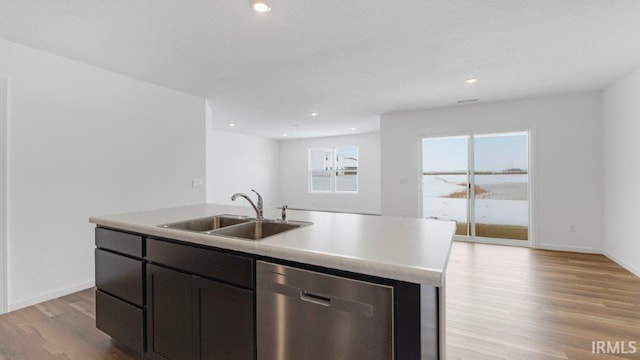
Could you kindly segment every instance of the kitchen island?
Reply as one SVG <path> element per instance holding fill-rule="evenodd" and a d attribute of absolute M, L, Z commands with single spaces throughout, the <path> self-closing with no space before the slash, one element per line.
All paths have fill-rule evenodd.
<path fill-rule="evenodd" d="M 180 297 L 171 298 L 180 286 L 196 295 L 225 290 L 234 291 L 231 306 L 243 305 L 248 315 L 244 318 L 222 319 L 235 327 L 239 320 L 243 331 L 253 334 L 234 346 L 235 339 L 221 341 L 218 336 L 206 344 L 217 343 L 219 347 L 230 346 L 247 350 L 247 358 L 253 358 L 261 352 L 255 350 L 256 325 L 255 314 L 256 263 L 267 261 L 316 273 L 383 285 L 393 289 L 393 350 L 387 358 L 399 360 L 433 359 L 444 358 L 445 290 L 445 274 L 455 226 L 454 222 L 348 214 L 288 210 L 288 219 L 314 223 L 258 240 L 248 240 L 162 227 L 158 225 L 222 214 L 256 216 L 250 207 L 204 204 L 191 206 L 91 218 L 90 222 L 96 224 L 96 245 L 97 325 L 114 338 L 150 358 L 166 358 L 175 350 L 169 346 L 176 339 L 171 337 L 166 349 L 160 349 L 159 335 L 162 331 L 161 305 L 164 300 L 174 308 L 182 304 L 187 315 L 195 319 L 195 311 L 204 314 L 202 302 L 193 307 Z M 194 344 L 174 353 L 181 357 L 206 358 L 202 345 L 205 341 L 201 333 L 204 320 L 175 322 L 176 314 L 170 314 L 174 326 L 193 334 Z M 280 218 L 280 209 L 265 209 L 265 218 Z M 199 285 L 201 280 L 220 280 L 213 286 Z M 173 288 L 171 293 L 162 295 L 162 282 Z M 119 321 L 118 314 L 129 314 Z M 142 314 L 142 321 L 131 321 Z M 132 336 L 138 340 L 127 343 Z M 101 317 L 101 305 L 106 309 Z"/>

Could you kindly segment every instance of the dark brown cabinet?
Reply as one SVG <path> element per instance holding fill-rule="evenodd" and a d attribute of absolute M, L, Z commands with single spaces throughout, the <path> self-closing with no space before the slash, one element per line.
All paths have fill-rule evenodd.
<path fill-rule="evenodd" d="M 143 307 L 144 303 L 143 294 L 143 261 L 139 259 L 131 258 L 100 249 L 96 249 L 95 252 L 96 279 L 95 277 L 96 286 L 102 291 L 117 297 L 139 307 Z"/>
<path fill-rule="evenodd" d="M 95 253 L 96 275 L 96 326 L 121 343 L 150 359 L 169 360 L 211 359 L 238 360 L 255 360 L 254 299 L 254 260 L 248 257 L 163 239 L 158 239 L 98 226 L 95 233 L 96 247 Z"/>
<path fill-rule="evenodd" d="M 236 287 L 211 280 L 150 264 L 147 268 L 147 342 L 147 357 L 151 359 L 174 360 L 208 359 L 243 360 L 255 359 L 254 321 L 254 312 L 253 291 Z"/>
<path fill-rule="evenodd" d="M 95 272 L 96 292 L 96 327 L 103 331 L 122 344 L 139 353 L 144 353 L 145 349 L 144 322 L 144 310 L 145 306 L 143 292 L 144 275 L 143 236 L 101 228 L 96 228 Z"/>
<path fill-rule="evenodd" d="M 191 294 L 192 284 L 192 276 L 153 265 L 147 265 L 147 297 L 148 301 L 147 316 L 147 345 L 148 357 L 154 359 L 182 359 L 186 360 L 193 359 L 193 310 Z"/>
<path fill-rule="evenodd" d="M 160 264 L 192 274 L 221 281 L 242 287 L 249 288 L 253 288 L 254 276 L 254 263 L 253 259 L 249 257 L 226 253 L 208 248 L 202 248 L 164 240 L 148 238 L 146 244 L 146 259 L 150 262 Z"/>
<path fill-rule="evenodd" d="M 95 233 L 96 287 L 96 326 L 122 344 L 151 360 L 256 360 L 256 345 L 255 264 L 259 256 L 167 239 L 97 226 Z M 421 334 L 420 321 L 421 289 L 419 285 L 297 264 L 300 268 L 394 287 L 394 344 L 395 358 L 399 360 L 415 360 L 421 357 Z M 279 317 L 282 326 L 290 326 Z"/>
<path fill-rule="evenodd" d="M 138 258 L 144 257 L 143 248 L 143 240 L 141 235 L 133 234 L 100 227 L 95 228 L 95 241 L 96 247 L 116 252 L 122 254 Z"/>
<path fill-rule="evenodd" d="M 127 303 L 97 289 L 96 294 L 96 327 L 103 331 L 126 346 L 141 354 L 144 350 L 144 314 L 143 309 Z"/>
<path fill-rule="evenodd" d="M 195 359 L 202 359 L 249 360 L 255 358 L 254 321 L 254 300 L 253 291 L 243 289 L 213 281 L 197 278 L 193 284 L 194 311 Z"/>

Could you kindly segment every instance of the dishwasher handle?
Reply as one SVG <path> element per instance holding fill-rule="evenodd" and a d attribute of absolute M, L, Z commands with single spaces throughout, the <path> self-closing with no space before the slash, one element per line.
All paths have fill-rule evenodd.
<path fill-rule="evenodd" d="M 344 311 L 366 317 L 373 317 L 374 313 L 374 309 L 373 305 L 368 303 L 345 299 L 335 296 L 329 297 L 308 292 L 303 288 L 279 283 L 275 282 L 271 282 L 268 286 L 269 291 L 316 305 L 320 305 L 326 307 L 337 310 Z"/>
<path fill-rule="evenodd" d="M 300 289 L 300 299 L 304 301 L 308 302 L 327 307 L 331 307 L 331 299 L 327 297 L 322 296 L 310 293 L 303 289 Z"/>

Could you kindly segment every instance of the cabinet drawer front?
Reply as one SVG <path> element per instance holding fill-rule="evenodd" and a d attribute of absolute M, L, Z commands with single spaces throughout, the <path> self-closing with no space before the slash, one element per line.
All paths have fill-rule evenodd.
<path fill-rule="evenodd" d="M 230 283 L 249 288 L 253 288 L 253 259 L 240 256 L 223 253 L 213 250 L 204 249 L 155 239 L 147 239 L 147 259 L 152 262 L 168 266 L 195 274 Z"/>
<path fill-rule="evenodd" d="M 137 305 L 143 307 L 143 261 L 130 258 L 99 249 L 95 249 L 95 273 L 96 287 L 101 290 Z"/>
<path fill-rule="evenodd" d="M 101 228 L 95 228 L 95 242 L 97 247 L 107 249 L 121 253 L 141 258 L 143 255 L 143 242 L 141 236 L 102 228 Z"/>
<path fill-rule="evenodd" d="M 139 353 L 144 353 L 144 313 L 142 309 L 126 303 L 99 290 L 96 290 L 96 327 L 133 350 Z"/>

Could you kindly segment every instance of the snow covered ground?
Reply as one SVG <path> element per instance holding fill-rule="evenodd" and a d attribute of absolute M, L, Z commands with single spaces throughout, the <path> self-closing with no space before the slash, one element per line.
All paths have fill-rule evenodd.
<path fill-rule="evenodd" d="M 466 187 L 458 184 L 466 183 L 466 176 L 450 175 L 433 175 L 435 176 L 427 175 L 423 176 L 423 182 L 424 196 L 431 197 L 440 197 L 448 195 L 455 192 L 464 191 Z"/>
<path fill-rule="evenodd" d="M 485 188 L 491 192 L 487 197 L 475 200 L 475 207 L 476 223 L 483 224 L 528 226 L 528 204 L 526 187 L 527 175 L 485 175 L 477 176 L 476 183 L 481 187 Z M 467 222 L 467 199 L 443 197 L 452 193 L 465 190 L 465 186 L 457 184 L 464 184 L 467 180 L 466 175 L 424 175 L 423 180 L 423 216 L 427 218 L 435 218 Z"/>
<path fill-rule="evenodd" d="M 527 183 L 527 174 L 496 174 L 494 175 L 477 175 L 475 179 L 476 184 L 480 185 L 484 184 L 493 183 Z M 439 175 L 424 175 L 423 177 L 424 181 L 432 181 L 438 179 L 438 181 L 444 181 L 456 184 L 463 183 L 467 183 L 467 175 Z"/>
<path fill-rule="evenodd" d="M 479 199 L 476 202 L 476 223 L 483 224 L 528 226 L 528 201 L 518 200 L 511 200 L 507 201 L 503 200 Z M 435 218 L 449 220 L 454 220 L 462 223 L 467 221 L 467 199 L 425 197 L 423 199 L 423 216 L 426 218 Z"/>

